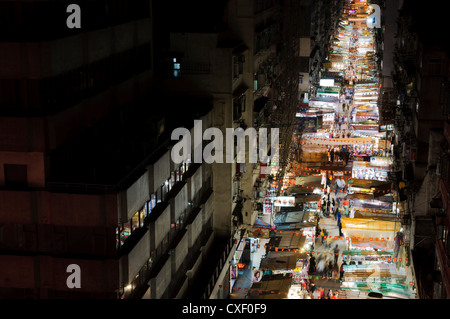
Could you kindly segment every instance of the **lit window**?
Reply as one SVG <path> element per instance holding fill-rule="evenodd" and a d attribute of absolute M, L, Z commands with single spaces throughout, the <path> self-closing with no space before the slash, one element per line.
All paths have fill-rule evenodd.
<path fill-rule="evenodd" d="M 181 77 L 181 64 L 178 60 L 177 62 L 177 58 L 173 58 L 173 65 L 172 63 L 173 75 L 175 77 Z"/>

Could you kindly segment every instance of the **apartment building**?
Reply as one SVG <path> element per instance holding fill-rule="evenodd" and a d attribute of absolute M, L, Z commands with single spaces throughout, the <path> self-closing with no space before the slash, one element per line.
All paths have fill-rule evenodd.
<path fill-rule="evenodd" d="M 448 273 L 447 252 L 445 245 L 447 235 L 443 229 L 448 225 L 445 180 L 445 157 L 446 151 L 445 126 L 448 110 L 448 91 L 447 84 L 449 75 L 448 44 L 436 31 L 444 27 L 445 21 L 444 15 L 422 6 L 417 1 L 402 1 L 399 13 L 396 45 L 394 52 L 394 62 L 393 83 L 397 98 L 395 129 L 395 148 L 398 186 L 399 190 L 400 205 L 405 210 L 401 215 L 404 224 L 411 229 L 409 237 L 418 281 L 418 293 L 421 298 L 439 298 L 448 296 Z"/>
<path fill-rule="evenodd" d="M 4 166 L 0 173 L 0 278 L 0 296 L 11 298 L 207 298 L 226 298 L 230 292 L 218 287 L 228 283 L 237 247 L 248 240 L 246 232 L 260 212 L 260 206 L 268 176 L 261 173 L 259 163 L 196 163 L 191 159 L 178 164 L 172 160 L 171 151 L 176 142 L 170 138 L 174 128 L 185 127 L 194 139 L 194 120 L 202 120 L 203 130 L 209 127 L 225 128 L 276 127 L 284 123 L 285 129 L 280 139 L 281 144 L 291 140 L 286 119 L 295 108 L 298 96 L 298 73 L 294 63 L 300 49 L 297 33 L 286 33 L 300 11 L 295 1 L 205 1 L 196 5 L 176 3 L 178 10 L 172 11 L 172 3 L 112 0 L 82 2 L 82 29 L 66 28 L 66 4 L 57 1 L 1 2 L 2 27 L 0 34 L 0 89 L 1 121 L 0 158 Z M 68 267 L 74 264 L 80 266 L 81 288 L 71 288 L 67 283 Z M 37 22 L 40 13 L 50 11 L 59 19 Z M 208 8 L 208 18 L 200 14 Z M 288 143 L 283 151 L 287 157 Z"/>
<path fill-rule="evenodd" d="M 181 125 L 192 125 L 191 113 L 205 116 L 211 107 L 208 101 L 177 98 L 172 94 L 166 96 L 152 90 L 153 75 L 152 10 L 150 1 L 110 1 L 108 5 L 97 0 L 82 4 L 82 29 L 66 28 L 66 5 L 57 1 L 1 2 L 4 27 L 1 32 L 1 147 L 1 239 L 1 295 L 10 298 L 96 298 L 159 297 L 168 296 L 175 288 L 175 270 L 186 276 L 208 243 L 212 222 L 209 196 L 211 179 L 208 169 L 187 162 L 176 165 L 170 160 L 170 130 Z M 81 288 L 71 288 L 67 286 L 68 266 L 73 264 L 80 266 Z M 40 16 L 48 16 L 50 11 L 58 19 L 38 21 Z M 162 277 L 156 269 L 167 264 L 168 269 Z M 189 113 L 179 106 L 183 104 L 196 106 Z M 184 259 L 179 256 L 192 250 L 196 251 Z M 182 244 L 169 254 L 176 240 Z M 161 99 L 165 105 L 165 110 L 158 104 Z"/>

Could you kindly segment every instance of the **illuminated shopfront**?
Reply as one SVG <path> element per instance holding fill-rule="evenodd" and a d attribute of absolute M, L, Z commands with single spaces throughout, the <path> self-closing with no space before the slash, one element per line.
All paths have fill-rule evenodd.
<path fill-rule="evenodd" d="M 363 161 L 355 161 L 353 163 L 352 174 L 352 178 L 368 180 L 388 181 L 388 174 L 390 171 L 390 166 L 379 166 L 373 165 L 369 162 Z"/>

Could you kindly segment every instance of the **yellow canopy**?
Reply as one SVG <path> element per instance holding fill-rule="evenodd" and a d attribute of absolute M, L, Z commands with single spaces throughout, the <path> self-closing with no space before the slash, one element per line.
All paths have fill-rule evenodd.
<path fill-rule="evenodd" d="M 363 231 L 363 230 L 378 231 L 386 231 L 395 232 L 395 222 L 391 221 L 377 220 L 372 219 L 354 218 L 343 218 L 341 221 L 343 229 L 355 229 Z"/>

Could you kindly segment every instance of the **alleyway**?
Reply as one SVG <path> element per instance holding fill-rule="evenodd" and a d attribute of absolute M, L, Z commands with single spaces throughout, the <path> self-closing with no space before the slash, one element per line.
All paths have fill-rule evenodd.
<path fill-rule="evenodd" d="M 377 64 L 375 58 L 376 44 L 374 29 L 368 28 L 365 19 L 351 19 L 346 16 L 341 18 L 330 52 L 330 66 L 326 73 L 332 86 L 312 86 L 308 108 L 298 110 L 297 116 L 308 118 L 320 117 L 315 128 L 304 131 L 305 127 L 299 126 L 296 142 L 301 151 L 290 164 L 285 177 L 283 189 L 284 195 L 295 196 L 297 205 L 289 211 L 275 211 L 274 221 L 276 228 L 271 231 L 270 239 L 253 253 L 251 266 L 243 271 L 233 288 L 232 298 L 274 298 L 317 299 L 321 298 L 346 299 L 368 298 L 370 292 L 394 298 L 407 298 L 411 296 L 412 277 L 400 236 L 403 236 L 396 223 L 389 176 L 390 164 L 392 160 L 387 134 L 379 132 L 379 112 L 378 97 L 380 93 Z M 368 13 L 367 5 L 355 4 L 345 0 L 345 7 L 363 15 Z M 260 282 L 252 282 L 253 271 L 260 269 L 267 271 Z M 288 214 L 302 216 L 303 221 L 296 221 L 294 216 L 286 223 Z M 304 241 L 298 240 L 299 232 Z"/>

